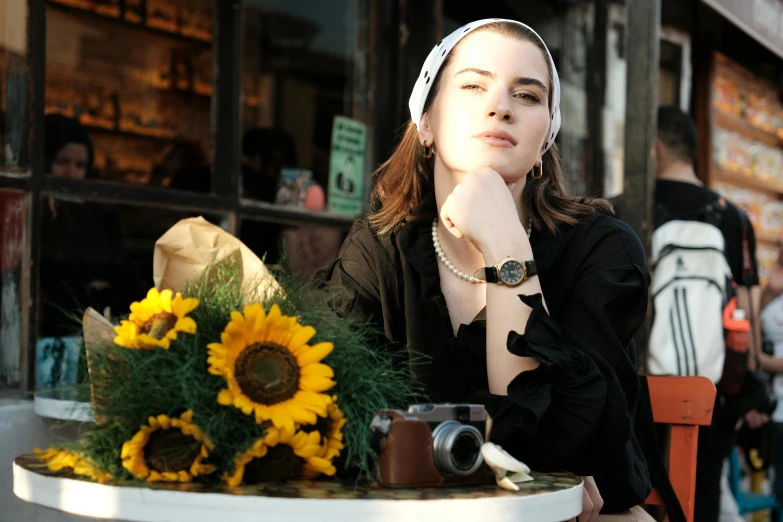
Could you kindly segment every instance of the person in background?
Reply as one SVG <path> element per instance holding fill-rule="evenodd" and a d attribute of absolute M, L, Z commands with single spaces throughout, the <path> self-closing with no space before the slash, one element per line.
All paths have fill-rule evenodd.
<path fill-rule="evenodd" d="M 42 211 L 40 290 L 42 297 L 40 335 L 44 337 L 70 336 L 79 331 L 79 325 L 67 313 L 91 306 L 102 313 L 108 308 L 115 315 L 124 314 L 133 300 L 141 297 L 136 272 L 122 240 L 119 221 L 114 214 L 98 204 L 86 203 L 79 199 L 62 197 L 50 198 Z M 88 134 L 78 121 L 59 115 L 47 115 L 45 121 L 45 171 L 53 176 L 82 180 L 90 178 L 93 154 Z"/>
<path fill-rule="evenodd" d="M 779 242 L 778 254 L 772 267 L 768 281 L 762 293 L 761 304 L 761 317 L 763 337 L 766 342 L 772 349 L 770 354 L 765 350 L 759 354 L 759 365 L 761 370 L 772 374 L 772 388 L 778 400 L 777 408 L 772 414 L 772 419 L 777 429 L 773 464 L 774 468 L 774 490 L 779 499 L 783 499 L 783 237 Z"/>
<path fill-rule="evenodd" d="M 149 182 L 150 186 L 165 186 L 176 189 L 205 193 L 209 193 L 211 186 L 210 169 L 201 147 L 195 142 L 182 141 L 171 145 L 166 151 L 161 161 L 154 168 Z"/>
<path fill-rule="evenodd" d="M 46 115 L 45 122 L 45 163 L 46 173 L 58 177 L 65 177 L 73 179 L 84 179 L 88 177 L 93 159 L 93 148 L 86 130 L 78 121 L 58 114 Z"/>
<path fill-rule="evenodd" d="M 710 203 L 721 199 L 719 195 L 706 188 L 696 175 L 695 168 L 697 145 L 695 124 L 687 114 L 672 106 L 661 106 L 658 111 L 658 136 L 654 151 L 657 178 L 655 192 L 656 209 L 661 208 L 675 216 L 692 214 Z M 700 522 L 718 522 L 721 502 L 721 474 L 724 463 L 736 442 L 738 424 L 744 417 L 746 422 L 753 427 L 763 424 L 764 418 L 752 405 L 765 399 L 744 388 L 739 396 L 730 398 L 718 394 L 713 413 L 712 426 L 700 428 L 698 446 L 696 490 L 694 519 Z M 735 282 L 739 285 L 758 285 L 755 252 L 755 239 L 752 228 L 747 224 L 750 245 L 752 282 L 743 277 L 742 246 L 744 224 L 739 210 L 727 201 L 727 208 L 717 225 L 725 240 L 725 254 Z M 751 293 L 740 287 L 740 307 L 750 312 L 748 305 Z M 758 319 L 749 313 L 748 317 L 757 325 Z"/>

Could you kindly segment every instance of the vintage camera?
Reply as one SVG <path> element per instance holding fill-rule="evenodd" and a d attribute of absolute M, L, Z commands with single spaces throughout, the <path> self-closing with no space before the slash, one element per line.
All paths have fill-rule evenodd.
<path fill-rule="evenodd" d="M 481 484 L 487 481 L 488 475 L 481 453 L 481 448 L 484 443 L 488 417 L 484 405 L 464 404 L 419 404 L 410 406 L 407 411 L 395 410 L 381 410 L 372 421 L 373 443 L 379 454 L 379 482 L 382 486 L 390 487 L 457 486 Z"/>

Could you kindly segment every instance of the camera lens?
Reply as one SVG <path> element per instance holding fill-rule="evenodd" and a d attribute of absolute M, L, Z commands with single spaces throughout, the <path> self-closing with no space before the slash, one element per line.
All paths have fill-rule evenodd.
<path fill-rule="evenodd" d="M 480 450 L 483 443 L 483 438 L 479 430 L 472 426 L 462 424 L 456 421 L 447 421 L 438 425 L 432 433 L 435 462 L 437 469 L 445 474 L 463 476 L 471 475 L 480 467 L 483 461 Z"/>

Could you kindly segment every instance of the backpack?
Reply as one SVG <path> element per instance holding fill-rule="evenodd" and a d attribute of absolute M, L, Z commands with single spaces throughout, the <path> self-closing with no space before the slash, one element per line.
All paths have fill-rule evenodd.
<path fill-rule="evenodd" d="M 739 393 L 746 373 L 750 344 L 750 323 L 737 308 L 737 300 L 733 277 L 725 252 L 725 240 L 719 225 L 728 207 L 726 200 L 717 196 L 706 205 L 690 212 L 674 214 L 659 202 L 655 207 L 655 229 L 652 236 L 652 279 L 651 290 L 655 315 L 649 345 L 648 368 L 651 375 L 704 376 L 718 384 L 721 392 L 731 396 Z M 751 271 L 749 254 L 745 255 L 747 248 L 746 217 L 740 212 L 740 218 L 743 225 L 743 277 Z"/>

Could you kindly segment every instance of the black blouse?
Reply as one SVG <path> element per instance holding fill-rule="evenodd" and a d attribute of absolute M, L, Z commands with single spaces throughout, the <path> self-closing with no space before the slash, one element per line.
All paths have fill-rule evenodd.
<path fill-rule="evenodd" d="M 545 312 L 540 295 L 519 297 L 533 309 L 524 336 L 510 331 L 507 346 L 512 354 L 535 357 L 542 362 L 537 369 L 521 373 L 508 385 L 507 396 L 489 394 L 486 361 L 486 321 L 483 310 L 470 325 L 461 325 L 455 338 L 440 281 L 436 256 L 431 237 L 431 221 L 435 211 L 435 200 L 428 196 L 399 231 L 381 239 L 373 233 L 366 219 L 358 219 L 343 245 L 337 260 L 321 274 L 332 284 L 340 285 L 351 293 L 352 312 L 372 318 L 394 348 L 408 351 L 412 374 L 425 385 L 432 400 L 440 402 L 478 402 L 484 404 L 493 419 L 492 440 L 539 472 L 564 469 L 579 475 L 594 477 L 605 504 L 604 513 L 618 512 L 642 503 L 651 489 L 647 467 L 633 431 L 639 392 L 634 335 L 646 315 L 649 278 L 644 251 L 634 232 L 618 219 L 602 214 L 587 216 L 557 235 L 533 231 L 531 242 L 549 312 Z"/>

